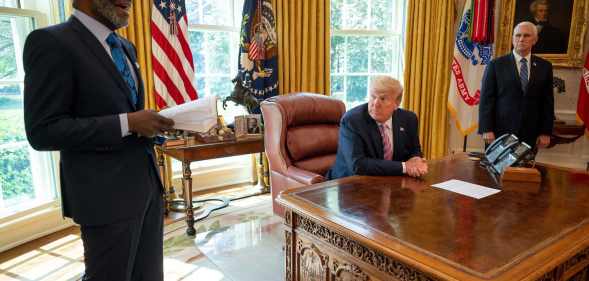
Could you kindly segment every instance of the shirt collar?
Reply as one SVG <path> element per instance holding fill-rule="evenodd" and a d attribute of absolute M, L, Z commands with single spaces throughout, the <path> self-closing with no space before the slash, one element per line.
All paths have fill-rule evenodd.
<path fill-rule="evenodd" d="M 388 117 L 390 118 L 386 120 L 386 121 L 382 123 L 378 122 L 376 123 L 380 126 L 381 125 L 385 125 L 385 127 L 389 129 L 392 128 L 392 117 Z"/>
<path fill-rule="evenodd" d="M 518 54 L 514 49 L 512 52 L 514 56 L 517 63 L 519 63 L 523 57 Z M 527 63 L 530 63 L 531 61 L 531 52 L 526 56 L 525 57 L 527 61 Z"/>
<path fill-rule="evenodd" d="M 74 8 L 72 15 L 76 17 L 100 42 L 105 42 L 107 38 L 113 31 L 100 22 L 81 11 Z"/>

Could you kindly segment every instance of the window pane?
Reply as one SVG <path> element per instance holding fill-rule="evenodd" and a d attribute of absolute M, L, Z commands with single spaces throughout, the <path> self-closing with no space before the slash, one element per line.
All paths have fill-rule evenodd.
<path fill-rule="evenodd" d="M 368 54 L 367 50 L 368 44 L 368 37 L 348 36 L 347 41 L 348 59 L 347 72 L 368 72 Z"/>
<path fill-rule="evenodd" d="M 342 100 L 345 99 L 345 91 L 344 84 L 345 80 L 344 76 L 336 75 L 331 75 L 331 96 Z"/>
<path fill-rule="evenodd" d="M 366 29 L 369 27 L 368 4 L 366 0 L 345 0 L 343 7 L 342 14 L 343 22 L 342 29 Z"/>
<path fill-rule="evenodd" d="M 23 114 L 23 110 L 21 89 L 19 85 L 7 85 L 5 86 L 0 86 L 0 186 L 2 191 L 0 195 L 0 207 L 7 207 L 32 198 L 34 194 L 33 189 L 31 167 L 28 146 L 24 129 Z"/>
<path fill-rule="evenodd" d="M 366 100 L 368 85 L 368 76 L 347 76 L 347 82 L 346 103 L 349 104 L 356 105 L 362 103 Z M 352 107 L 347 107 L 350 108 Z"/>
<path fill-rule="evenodd" d="M 0 0 L 0 7 L 5 7 L 18 8 L 18 5 L 17 0 Z"/>
<path fill-rule="evenodd" d="M 331 0 L 330 10 L 331 20 L 331 24 L 332 28 L 338 30 L 343 28 L 343 16 L 344 4 L 344 0 Z"/>
<path fill-rule="evenodd" d="M 370 27 L 372 29 L 389 31 L 391 30 L 393 10 L 393 1 L 389 0 L 372 0 L 371 14 L 372 20 Z"/>
<path fill-rule="evenodd" d="M 343 73 L 345 64 L 345 54 L 346 48 L 345 37 L 341 36 L 331 36 L 331 73 Z"/>
<path fill-rule="evenodd" d="M 233 26 L 232 11 L 232 0 L 187 0 L 186 5 L 187 13 L 189 24 L 216 25 Z"/>
<path fill-rule="evenodd" d="M 17 64 L 16 59 L 17 55 L 15 51 L 15 47 L 14 43 L 15 33 L 17 26 L 17 21 L 14 17 L 8 16 L 0 16 L 0 80 L 7 79 L 13 79 L 17 78 Z"/>
<path fill-rule="evenodd" d="M 189 31 L 189 41 L 193 54 L 195 68 L 195 72 L 199 74 L 229 74 L 231 68 L 230 51 L 231 33 L 228 32 Z"/>
<path fill-rule="evenodd" d="M 392 41 L 391 37 L 371 37 L 370 40 L 370 47 L 369 49 L 371 61 L 371 66 L 370 73 L 392 73 L 392 66 L 391 66 L 393 54 L 392 45 Z"/>

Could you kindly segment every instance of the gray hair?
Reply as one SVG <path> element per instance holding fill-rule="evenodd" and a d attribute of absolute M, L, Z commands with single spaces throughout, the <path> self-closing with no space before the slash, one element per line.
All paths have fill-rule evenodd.
<path fill-rule="evenodd" d="M 517 24 L 514 29 L 513 32 L 515 35 L 516 30 L 521 27 L 524 26 L 529 26 L 532 30 L 532 31 L 536 38 L 537 36 L 538 38 L 538 31 L 536 25 L 531 22 L 527 21 L 525 21 Z"/>

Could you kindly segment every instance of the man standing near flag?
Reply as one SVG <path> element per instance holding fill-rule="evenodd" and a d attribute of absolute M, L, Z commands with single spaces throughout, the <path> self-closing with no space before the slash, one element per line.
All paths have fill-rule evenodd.
<path fill-rule="evenodd" d="M 28 37 L 24 48 L 23 59 L 25 71 L 24 109 L 26 134 L 30 143 L 37 150 L 60 150 L 60 182 L 63 214 L 80 224 L 84 251 L 85 272 L 83 280 L 147 280 L 163 281 L 163 188 L 155 163 L 152 136 L 172 128 L 174 122 L 152 111 L 144 110 L 144 91 L 133 44 L 117 35 L 114 31 L 128 24 L 131 0 L 73 0 L 74 13 L 67 22 L 34 31 Z"/>
<path fill-rule="evenodd" d="M 553 79 L 553 73 L 551 63 L 541 58 L 531 54 L 532 48 L 538 39 L 538 33 L 535 25 L 530 22 L 521 22 L 514 28 L 512 42 L 514 47 L 512 53 L 495 59 L 486 67 L 482 82 L 481 95 L 479 110 L 479 133 L 483 135 L 483 139 L 487 145 L 493 142 L 495 138 L 507 133 L 515 134 L 519 139 L 533 147 L 547 147 L 550 142 L 550 136 L 552 132 L 554 116 Z"/>

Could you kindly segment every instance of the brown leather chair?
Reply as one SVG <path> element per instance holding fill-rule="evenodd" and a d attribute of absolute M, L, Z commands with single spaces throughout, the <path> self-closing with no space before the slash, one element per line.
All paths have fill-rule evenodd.
<path fill-rule="evenodd" d="M 345 106 L 343 102 L 323 95 L 308 93 L 297 93 L 287 95 L 272 97 L 261 103 L 261 109 L 264 119 L 264 141 L 269 163 L 271 191 L 273 202 L 273 212 L 280 216 L 284 216 L 284 209 L 274 201 L 278 194 L 284 190 L 318 183 L 325 180 L 324 175 L 328 171 L 335 161 L 338 143 L 339 122 L 345 111 Z"/>

